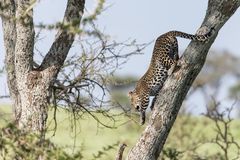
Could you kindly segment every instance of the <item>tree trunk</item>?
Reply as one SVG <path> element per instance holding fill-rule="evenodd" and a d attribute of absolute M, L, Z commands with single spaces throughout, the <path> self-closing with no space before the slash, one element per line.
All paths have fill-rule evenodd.
<path fill-rule="evenodd" d="M 240 0 L 209 0 L 207 12 L 204 20 L 201 26 L 202 32 L 204 28 L 209 28 L 207 29 L 213 28 L 215 29 L 214 34 L 209 40 L 210 41 L 204 43 L 198 42 L 191 42 L 189 46 L 188 46 L 179 62 L 181 66 L 180 70 L 179 70 L 168 78 L 160 92 L 154 107 L 154 110 L 150 118 L 149 123 L 134 147 L 133 147 L 128 154 L 127 159 L 132 160 L 156 160 L 159 156 L 162 150 L 168 135 L 175 120 L 177 116 L 179 110 L 184 99 L 194 80 L 202 68 L 204 64 L 208 51 L 215 39 L 217 35 L 217 33 L 221 28 L 234 13 L 240 5 Z"/>
<path fill-rule="evenodd" d="M 35 71 L 31 71 L 23 76 L 21 81 L 17 83 L 19 89 L 20 99 L 19 103 L 15 106 L 19 112 L 16 116 L 16 119 L 20 128 L 27 128 L 32 130 L 33 131 L 40 131 L 40 133 L 44 133 L 44 132 L 46 125 L 47 115 L 48 107 L 47 109 L 49 96 L 50 83 L 51 81 L 46 74 L 43 74 L 46 72 Z"/>
<path fill-rule="evenodd" d="M 11 99 L 14 101 L 15 120 L 20 128 L 36 132 L 44 136 L 46 125 L 47 116 L 51 87 L 58 74 L 58 73 L 64 62 L 74 40 L 75 33 L 70 32 L 66 29 L 59 29 L 54 42 L 39 68 L 33 68 L 34 31 L 33 16 L 33 6 L 34 1 L 28 0 L 8 0 L 10 1 L 1 0 L 0 5 L 3 12 L 0 13 L 3 22 L 4 42 L 6 53 L 6 58 L 5 62 Z M 82 16 L 85 3 L 85 0 L 68 0 L 68 1 L 63 20 L 63 24 L 71 24 L 71 27 L 79 27 Z"/>
<path fill-rule="evenodd" d="M 4 35 L 5 49 L 6 50 L 5 63 L 7 74 L 7 79 L 10 95 L 11 98 L 13 102 L 14 106 L 18 104 L 19 100 L 19 95 L 18 91 L 16 87 L 16 82 L 15 67 L 14 62 L 15 56 L 14 51 L 15 53 L 16 32 L 16 26 L 14 22 L 9 20 L 10 16 L 12 19 L 15 15 L 15 5 L 13 1 L 14 0 L 10 0 L 9 3 L 4 5 L 5 4 L 1 1 L 2 6 L 10 6 L 7 8 L 0 8 L 5 11 L 5 16 L 2 15 L 2 23 Z M 13 106 L 13 112 L 17 115 L 16 111 Z"/>

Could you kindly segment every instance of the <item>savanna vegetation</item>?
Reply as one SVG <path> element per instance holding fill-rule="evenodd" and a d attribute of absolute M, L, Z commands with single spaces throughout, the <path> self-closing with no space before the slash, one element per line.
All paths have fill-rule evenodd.
<path fill-rule="evenodd" d="M 36 146 L 37 138 L 34 141 L 34 136 L 28 136 L 21 133 L 13 126 L 6 126 L 11 116 L 11 111 L 9 106 L 0 106 L 0 113 L 5 116 L 1 118 L 1 129 L 2 127 L 1 139 L 3 146 L 1 146 L 1 156 L 7 155 L 10 157 L 4 157 L 7 159 L 12 159 L 12 157 L 22 155 L 33 159 L 40 151 L 44 153 L 44 155 L 50 158 L 63 159 L 72 159 L 76 158 L 83 159 L 89 159 L 110 160 L 114 159 L 118 149 L 119 143 L 125 142 L 128 146 L 126 149 L 127 152 L 140 135 L 144 128 L 126 116 L 120 114 L 115 124 L 111 121 L 108 123 L 117 128 L 108 128 L 100 126 L 94 119 L 86 115 L 75 122 L 71 121 L 71 115 L 62 109 L 59 110 L 57 119 L 58 127 L 55 134 L 54 129 L 53 116 L 49 117 L 47 139 L 44 145 L 49 146 L 42 150 Z M 217 129 L 215 121 L 204 116 L 198 117 L 185 114 L 180 114 L 166 143 L 163 154 L 162 154 L 160 159 L 182 159 L 186 160 L 197 159 L 225 159 L 225 154 L 223 149 L 215 142 L 216 136 L 220 133 Z M 240 124 L 240 120 L 234 120 L 229 123 L 227 133 L 227 141 L 232 141 L 231 136 L 234 137 L 234 142 L 227 147 L 228 159 L 239 158 L 239 146 L 235 145 L 234 143 L 240 143 L 240 135 L 239 130 Z M 106 119 L 100 114 L 95 114 L 103 123 Z M 219 142 L 223 145 L 227 144 L 222 137 L 218 137 Z M 8 128 L 14 129 L 12 134 L 6 132 Z M 221 132 L 224 133 L 224 124 L 221 122 Z M 137 120 L 138 116 L 133 116 L 132 118 Z M 53 111 L 50 111 L 49 115 L 53 115 Z M 25 150 L 21 148 L 20 146 L 24 146 Z M 50 144 L 54 146 L 49 148 Z M 76 128 L 73 126 L 77 124 Z"/>
<path fill-rule="evenodd" d="M 0 159 L 37 159 L 41 160 L 46 159 L 91 159 L 113 160 L 119 152 L 129 159 L 187 159 L 220 159 L 227 160 L 240 158 L 239 107 L 239 58 L 226 51 L 218 53 L 211 51 L 207 57 L 208 52 L 218 33 L 221 28 L 235 12 L 240 4 L 238 0 L 225 1 L 221 0 L 209 0 L 206 16 L 198 32 L 211 29 L 215 32 L 206 43 L 191 42 L 179 61 L 181 65 L 179 71 L 169 77 L 156 102 L 153 112 L 148 112 L 147 123 L 143 126 L 139 126 L 139 115 L 131 109 L 127 95 L 128 90 L 133 87 L 139 77 L 125 76 L 117 76 L 116 71 L 134 55 L 143 53 L 148 43 L 139 44 L 136 40 L 130 40 L 119 42 L 109 35 L 98 29 L 95 23 L 104 10 L 104 0 L 97 1 L 96 7 L 90 15 L 84 16 L 85 0 L 68 0 L 62 21 L 54 24 L 35 23 L 33 13 L 38 1 L 9 0 L 0 0 L 0 15 L 2 20 L 6 55 L 5 66 L 0 72 L 7 75 L 9 95 L 4 95 L 0 98 L 11 98 L 13 105 L 0 106 Z M 42 51 L 37 44 L 43 35 L 53 31 L 57 32 L 53 43 L 47 52 Z M 193 106 L 187 103 L 195 94 L 199 95 L 204 101 L 203 106 L 204 110 L 198 117 L 190 111 Z M 226 99 L 219 99 L 219 94 L 226 77 L 234 79 L 236 83 L 228 88 Z M 119 151 L 119 145 L 127 144 L 124 154 Z M 74 50 L 78 53 L 69 53 Z"/>

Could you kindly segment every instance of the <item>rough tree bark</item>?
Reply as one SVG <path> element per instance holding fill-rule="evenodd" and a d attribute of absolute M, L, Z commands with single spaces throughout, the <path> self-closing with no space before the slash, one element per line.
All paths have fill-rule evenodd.
<path fill-rule="evenodd" d="M 29 0 L 0 0 L 1 11 L 0 14 L 2 21 L 4 36 L 4 43 L 6 51 L 6 55 L 5 62 L 11 99 L 14 101 L 15 120 L 20 128 L 30 130 L 44 135 L 46 124 L 48 107 L 49 94 L 51 87 L 50 87 L 56 78 L 60 69 L 61 68 L 74 40 L 75 33 L 59 28 L 56 38 L 50 49 L 39 68 L 33 68 L 34 33 L 33 14 L 33 1 Z M 64 24 L 69 24 L 74 27 L 79 27 L 82 16 L 85 3 L 85 0 L 68 0 L 63 21 Z"/>
<path fill-rule="evenodd" d="M 181 67 L 178 71 L 168 78 L 160 92 L 154 107 L 154 110 L 150 118 L 149 122 L 141 136 L 135 145 L 128 154 L 127 159 L 132 160 L 156 160 L 161 152 L 168 135 L 175 120 L 182 103 L 191 85 L 203 66 L 209 49 L 214 41 L 216 37 L 218 32 L 221 28 L 227 21 L 236 11 L 240 4 L 240 0 L 209 0 L 206 15 L 204 20 L 200 28 L 201 30 L 206 27 L 209 29 L 214 27 L 215 30 L 213 35 L 208 42 L 203 43 L 197 42 L 191 42 L 183 54 L 180 60 Z"/>

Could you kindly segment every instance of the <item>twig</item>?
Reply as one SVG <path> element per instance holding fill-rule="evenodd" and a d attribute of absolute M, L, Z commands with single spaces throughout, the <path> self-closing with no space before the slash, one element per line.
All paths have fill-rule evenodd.
<path fill-rule="evenodd" d="M 122 160 L 122 157 L 124 150 L 127 146 L 127 145 L 123 143 L 122 145 L 121 143 L 116 157 L 116 160 Z"/>

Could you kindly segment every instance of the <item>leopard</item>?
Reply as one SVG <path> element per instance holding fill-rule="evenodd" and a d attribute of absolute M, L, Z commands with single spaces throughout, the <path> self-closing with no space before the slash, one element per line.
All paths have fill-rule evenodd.
<path fill-rule="evenodd" d="M 212 27 L 209 32 L 205 34 L 195 34 L 195 35 L 175 30 L 167 32 L 161 35 L 156 39 L 149 67 L 145 73 L 137 82 L 134 90 L 129 91 L 128 95 L 131 102 L 131 106 L 138 112 L 140 112 L 140 123 L 142 126 L 145 122 L 145 118 L 146 110 L 149 104 L 149 100 L 150 96 L 154 97 L 150 106 L 150 109 L 153 110 L 154 105 L 159 92 L 163 86 L 167 78 L 174 72 L 177 67 L 177 63 L 179 59 L 178 48 L 178 44 L 177 37 L 188 39 L 195 41 L 203 42 L 207 41 L 212 34 Z"/>

